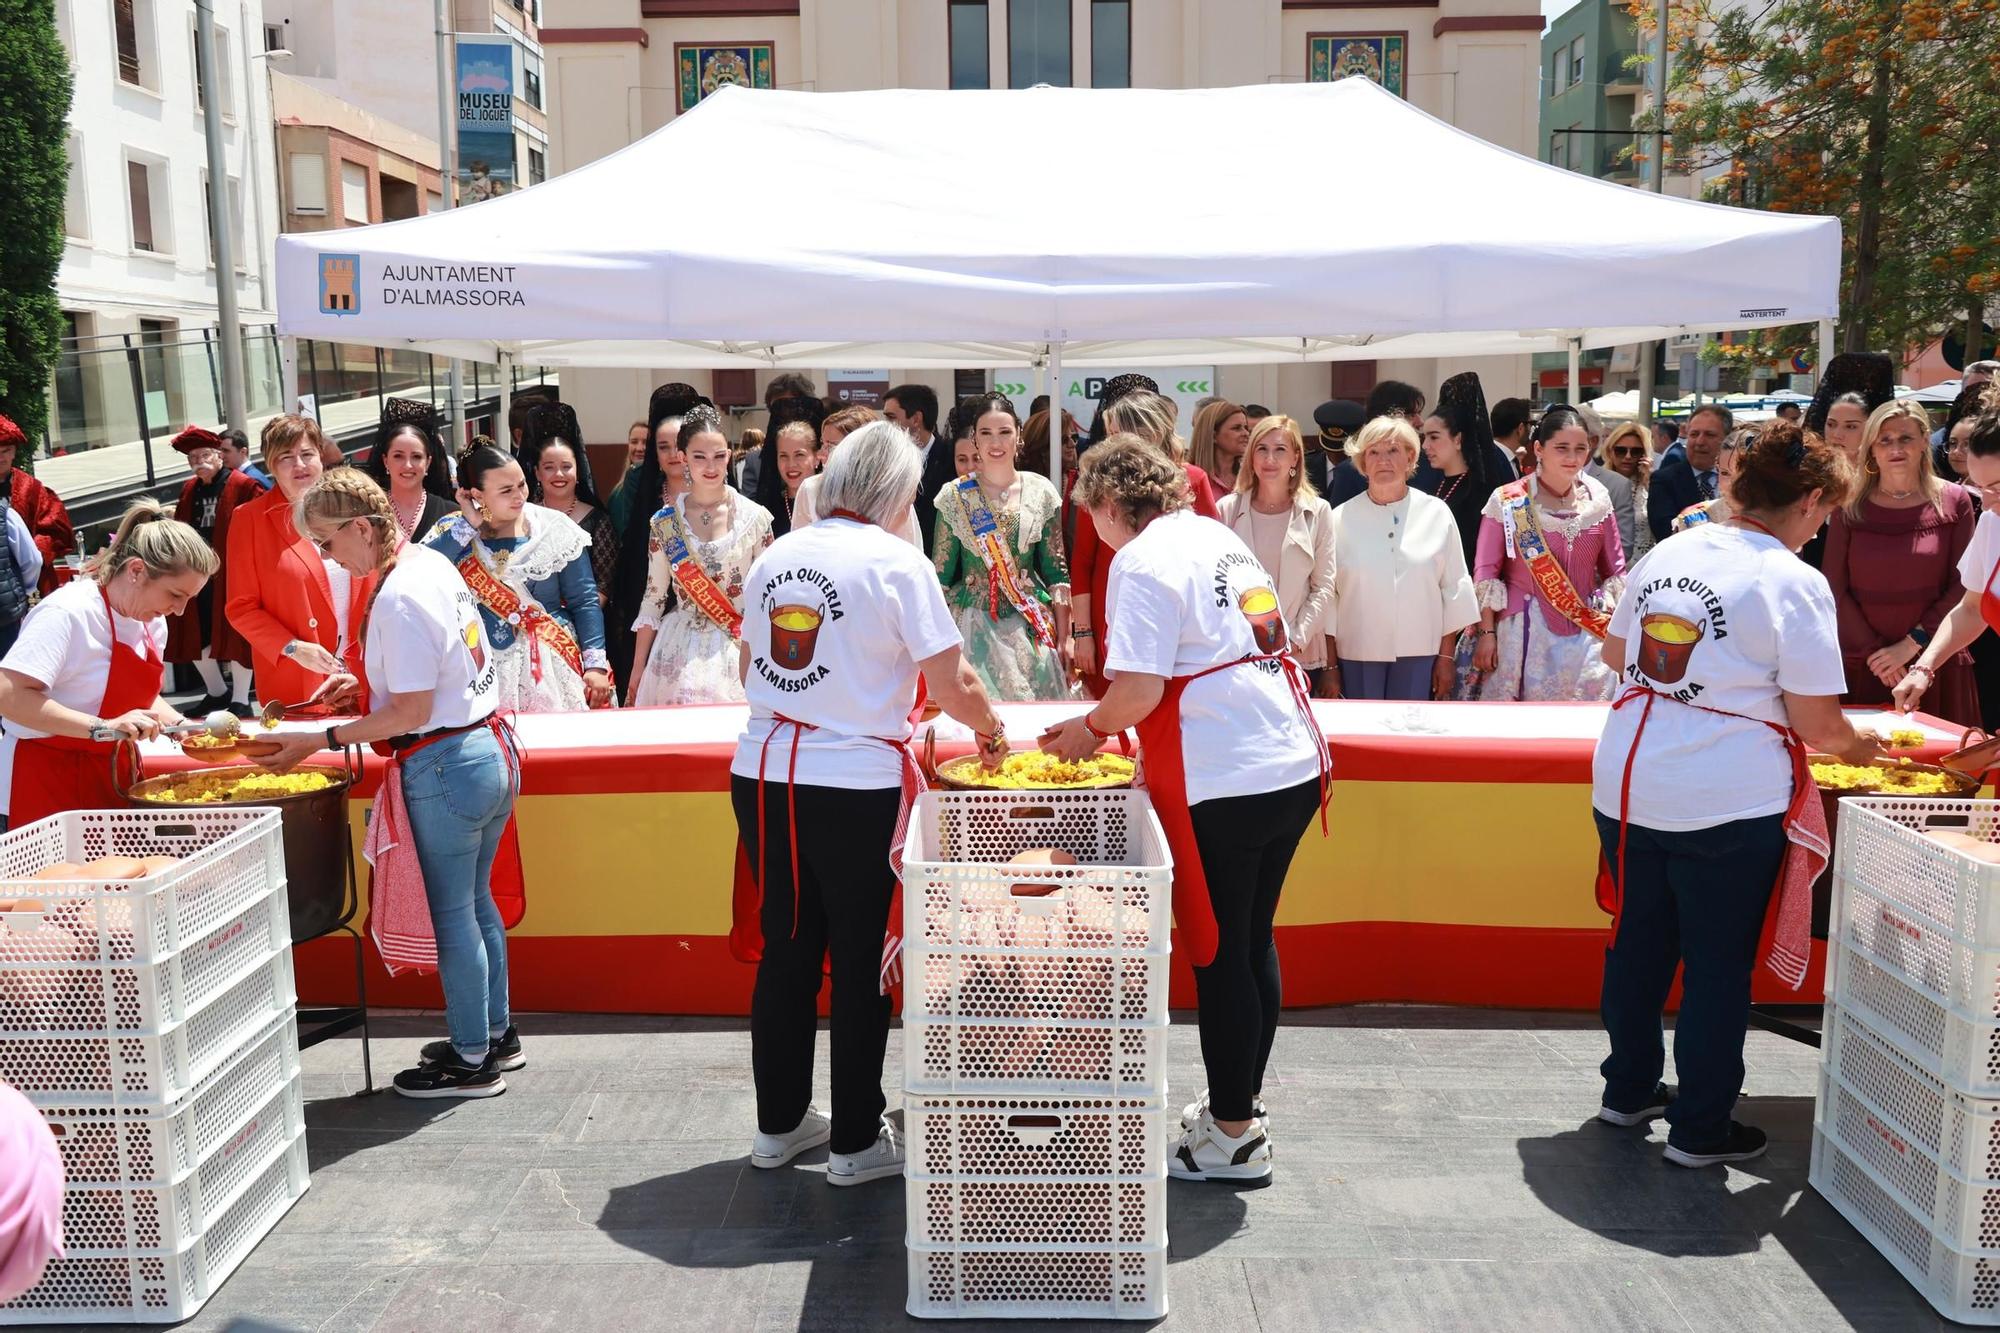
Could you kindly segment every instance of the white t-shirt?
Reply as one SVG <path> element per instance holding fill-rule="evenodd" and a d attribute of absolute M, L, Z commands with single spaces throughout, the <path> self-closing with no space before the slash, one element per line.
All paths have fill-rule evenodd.
<path fill-rule="evenodd" d="M 1787 723 L 1782 693 L 1836 697 L 1845 691 L 1834 600 L 1825 578 L 1768 535 L 1725 524 L 1705 524 L 1656 545 L 1631 573 L 1609 629 L 1626 643 L 1626 683 L 1648 686 L 1669 698 L 1655 699 L 1632 769 L 1629 821 L 1666 832 L 1695 830 L 1785 811 L 1793 794 L 1792 770 L 1780 737 L 1759 719 Z M 1598 812 L 1617 818 L 1624 772 L 1645 700 L 1637 698 L 1609 714 L 1593 758 L 1593 803 Z"/>
<path fill-rule="evenodd" d="M 449 559 L 431 548 L 409 543 L 381 585 L 368 619 L 364 652 L 373 710 L 386 706 L 389 695 L 433 691 L 430 716 L 415 730 L 422 732 L 464 726 L 488 717 L 497 707 L 495 663 L 473 595 Z"/>
<path fill-rule="evenodd" d="M 163 655 L 168 629 L 163 617 L 143 622 L 116 615 L 108 616 L 98 583 L 86 576 L 63 585 L 41 601 L 24 619 L 17 642 L 0 663 L 0 669 L 16 672 L 41 683 L 52 701 L 91 716 L 97 716 L 108 680 L 114 623 L 117 640 L 144 655 L 148 646 Z M 0 813 L 6 810 L 11 789 L 14 748 L 17 737 L 39 738 L 49 734 L 8 720 L 0 737 Z"/>
<path fill-rule="evenodd" d="M 756 559 L 744 584 L 742 636 L 752 655 L 745 689 L 751 715 L 732 764 L 733 775 L 755 778 L 765 754 L 765 780 L 784 781 L 790 772 L 794 729 L 775 721 L 778 714 L 816 729 L 800 731 L 795 781 L 804 785 L 876 790 L 900 786 L 903 765 L 896 753 L 879 741 L 907 739 L 919 675 L 918 662 L 961 644 L 933 566 L 913 546 L 877 526 L 838 517 L 793 530 Z"/>
<path fill-rule="evenodd" d="M 1290 640 L 1271 578 L 1239 537 L 1227 526 L 1185 510 L 1156 519 L 1114 556 L 1107 580 L 1106 676 L 1132 671 L 1171 678 L 1282 649 Z M 1273 662 L 1218 671 L 1188 685 L 1180 704 L 1188 803 L 1283 790 L 1319 776 L 1318 751 L 1281 669 Z"/>
<path fill-rule="evenodd" d="M 1977 598 L 1982 595 L 2000 562 L 2000 512 L 1989 510 L 1980 515 L 1972 538 L 1960 559 L 1958 570 L 1963 587 Z M 1993 589 L 1996 596 L 2000 596 L 2000 580 L 1994 580 Z"/>

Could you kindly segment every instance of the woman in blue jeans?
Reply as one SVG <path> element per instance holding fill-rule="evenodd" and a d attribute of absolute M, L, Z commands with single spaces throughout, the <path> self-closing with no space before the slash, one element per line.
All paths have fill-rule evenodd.
<path fill-rule="evenodd" d="M 1795 989 L 1805 976 L 1810 884 L 1827 851 L 1825 822 L 1805 761 L 1805 746 L 1857 764 L 1880 757 L 1880 738 L 1857 729 L 1839 709 L 1844 686 L 1834 599 L 1826 578 L 1795 555 L 1856 487 L 1854 468 L 1839 450 L 1781 420 L 1740 451 L 1730 489 L 1734 516 L 1662 540 L 1633 570 L 1603 643 L 1603 659 L 1624 681 L 1594 755 L 1593 805 L 1607 868 L 1598 899 L 1615 917 L 1600 1006 L 1610 1040 L 1599 1119 L 1623 1127 L 1668 1120 L 1667 1160 L 1691 1168 L 1761 1156 L 1766 1134 L 1731 1119 L 1744 1077 L 1742 1058 L 1754 968 L 1767 915 L 1788 893 L 1808 898 L 1780 917 L 1762 961 Z M 1661 1015 L 1677 968 L 1684 972 L 1674 1045 L 1679 1089 L 1664 1084 Z"/>
<path fill-rule="evenodd" d="M 419 1065 L 394 1077 L 397 1092 L 416 1098 L 490 1097 L 506 1091 L 502 1073 L 526 1064 L 509 1012 L 505 933 L 489 887 L 492 865 L 518 789 L 518 759 L 511 732 L 496 712 L 495 652 L 486 641 L 478 605 L 457 569 L 441 553 L 405 542 L 385 494 L 372 481 L 354 469 L 335 469 L 300 496 L 294 517 L 302 534 L 358 578 L 377 571 L 383 575 L 362 622 L 370 705 L 364 716 L 317 734 L 285 734 L 270 767 L 288 769 L 322 748 L 384 742 L 394 755 L 375 813 L 406 828 L 417 853 L 446 1004 L 449 1039 L 424 1046 Z M 378 912 L 400 888 L 392 859 L 379 857 L 374 894 Z M 354 678 L 332 677 L 320 697 L 337 699 L 356 690 Z"/>

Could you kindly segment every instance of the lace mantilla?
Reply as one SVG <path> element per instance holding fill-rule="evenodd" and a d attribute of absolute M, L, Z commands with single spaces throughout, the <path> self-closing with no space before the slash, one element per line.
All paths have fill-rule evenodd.
<path fill-rule="evenodd" d="M 1576 511 L 1567 514 L 1552 507 L 1551 502 L 1543 499 L 1538 475 L 1532 475 L 1522 483 L 1529 487 L 1543 516 L 1543 528 L 1546 533 L 1561 536 L 1572 544 L 1583 534 L 1612 515 L 1613 510 L 1608 491 L 1598 482 L 1581 473 L 1576 476 L 1572 499 L 1579 501 Z M 1513 489 L 1512 485 L 1496 489 L 1482 508 L 1482 516 L 1499 524 L 1504 494 Z"/>

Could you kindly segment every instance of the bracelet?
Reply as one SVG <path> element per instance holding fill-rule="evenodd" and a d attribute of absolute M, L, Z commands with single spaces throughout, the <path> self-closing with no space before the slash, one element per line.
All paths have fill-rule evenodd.
<path fill-rule="evenodd" d="M 1082 629 L 1072 629 L 1070 637 L 1074 640 L 1077 639 L 1089 639 L 1095 637 L 1094 630 L 1087 628 Z"/>
<path fill-rule="evenodd" d="M 1004 730 L 989 733 L 981 732 L 975 729 L 974 733 L 976 743 L 981 751 L 989 751 L 1003 748 L 1005 744 L 1005 737 Z"/>
<path fill-rule="evenodd" d="M 1496 629 L 1487 628 L 1483 628 L 1477 631 L 1476 637 L 1494 637 L 1497 633 Z"/>
<path fill-rule="evenodd" d="M 1935 681 L 1934 670 L 1930 667 L 1919 663 L 1912 666 L 1906 670 L 1906 676 L 1920 671 L 1924 674 L 1926 685 Z"/>
<path fill-rule="evenodd" d="M 337 740 L 335 734 L 338 724 L 327 727 L 324 735 L 325 749 L 337 751 L 344 750 L 345 746 Z"/>
<path fill-rule="evenodd" d="M 1086 713 L 1081 719 L 1088 732 L 1094 737 L 1100 740 L 1108 740 L 1115 736 L 1116 732 L 1099 730 L 1092 722 L 1090 713 Z"/>

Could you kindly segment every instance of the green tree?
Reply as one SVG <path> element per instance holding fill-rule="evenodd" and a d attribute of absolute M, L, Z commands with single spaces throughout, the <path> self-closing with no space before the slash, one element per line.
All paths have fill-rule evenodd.
<path fill-rule="evenodd" d="M 1706 187 L 1710 199 L 1779 211 L 1838 216 L 1843 224 L 1840 339 L 1846 350 L 1919 347 L 1982 306 L 1987 295 L 2000 290 L 2000 175 L 1991 168 L 2000 141 L 2000 26 L 1993 22 L 1992 0 L 1785 0 L 1734 8 L 1725 0 L 1674 0 L 1668 36 L 1672 55 L 1666 114 L 1674 166 L 1695 171 L 1723 170 Z M 1813 334 L 1803 327 L 1760 336 L 1760 354 L 1811 346 Z M 1642 29 L 1652 29 L 1651 5 L 1632 7 Z"/>
<path fill-rule="evenodd" d="M 5 181 L 4 226 L 0 226 L 0 408 L 33 440 L 40 440 L 47 427 L 47 388 L 58 355 L 63 322 L 55 284 L 64 246 L 64 209 L 68 170 L 66 129 L 73 79 L 58 34 L 53 0 L 0 0 L 0 69 L 6 72 L 6 91 L 0 98 L 0 181 Z"/>

